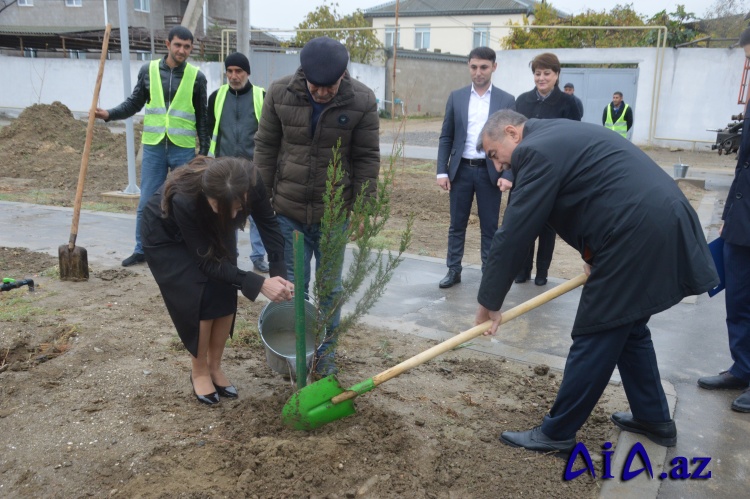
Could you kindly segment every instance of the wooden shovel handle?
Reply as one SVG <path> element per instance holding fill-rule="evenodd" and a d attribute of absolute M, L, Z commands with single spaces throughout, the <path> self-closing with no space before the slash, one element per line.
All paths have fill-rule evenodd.
<path fill-rule="evenodd" d="M 447 340 L 424 351 L 377 375 L 372 378 L 372 387 L 377 386 L 401 374 L 410 369 L 426 362 L 443 353 L 447 352 L 468 341 L 481 335 L 490 329 L 492 321 L 488 320 Z M 586 282 L 587 278 L 586 274 L 581 274 L 576 277 L 557 286 L 515 307 L 503 312 L 501 325 L 580 286 Z M 358 396 L 357 391 L 348 390 L 332 398 L 331 403 L 336 404 Z"/>
<path fill-rule="evenodd" d="M 86 175 L 93 136 L 96 109 L 103 76 L 104 67 L 107 55 L 109 39 L 111 30 L 111 24 L 107 24 L 104 36 L 97 78 L 94 90 L 91 107 L 89 113 L 84 150 L 82 156 L 77 187 L 74 204 L 73 220 L 68 248 L 71 252 L 75 246 L 78 230 L 84 183 Z"/>

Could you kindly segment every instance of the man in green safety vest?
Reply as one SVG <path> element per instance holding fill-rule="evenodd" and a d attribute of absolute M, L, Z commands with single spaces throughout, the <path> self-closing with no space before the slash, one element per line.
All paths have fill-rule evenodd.
<path fill-rule="evenodd" d="M 614 92 L 612 102 L 605 107 L 602 118 L 602 122 L 605 127 L 614 131 L 626 138 L 629 130 L 631 129 L 633 122 L 633 114 L 632 107 L 623 102 L 623 94 L 619 91 Z"/>
<path fill-rule="evenodd" d="M 204 74 L 195 66 L 186 62 L 193 48 L 193 34 L 186 27 L 176 26 L 170 30 L 166 43 L 167 53 L 162 59 L 150 61 L 141 67 L 136 84 L 130 97 L 113 109 L 96 109 L 95 116 L 106 121 L 127 119 L 145 107 L 144 127 L 142 136 L 143 150 L 141 170 L 140 199 L 137 209 L 135 237 L 136 242 L 133 254 L 122 261 L 123 267 L 145 262 L 140 233 L 142 212 L 149 199 L 163 184 L 168 172 L 187 163 L 195 157 L 196 136 L 200 143 L 199 154 L 207 155 L 210 143 L 206 104 L 207 98 L 207 83 Z"/>
<path fill-rule="evenodd" d="M 265 89 L 251 84 L 249 78 L 251 72 L 248 58 L 240 52 L 229 54 L 225 60 L 225 69 L 228 83 L 223 85 L 208 97 L 208 127 L 212 132 L 209 155 L 213 157 L 229 156 L 242 157 L 253 160 L 255 148 L 255 138 L 265 95 Z M 265 273 L 269 271 L 269 266 L 265 261 L 265 249 L 261 235 L 251 217 L 249 217 L 249 235 L 252 248 L 250 258 L 256 271 Z M 269 255 L 269 262 L 283 261 L 284 254 Z"/>

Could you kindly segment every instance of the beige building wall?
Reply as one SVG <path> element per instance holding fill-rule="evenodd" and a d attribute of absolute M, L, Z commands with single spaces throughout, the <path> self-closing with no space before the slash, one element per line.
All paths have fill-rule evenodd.
<path fill-rule="evenodd" d="M 427 51 L 461 55 L 468 55 L 473 48 L 474 32 L 475 25 L 489 26 L 489 46 L 497 50 L 502 50 L 502 41 L 509 33 L 509 23 L 521 24 L 525 16 L 521 14 L 514 15 L 478 16 L 455 16 L 405 17 L 399 18 L 400 43 L 398 47 L 410 50 L 417 50 L 415 28 L 419 26 L 429 27 L 430 35 L 430 43 Z M 395 26 L 395 18 L 373 17 L 372 22 L 381 43 L 385 44 L 386 28 Z"/>

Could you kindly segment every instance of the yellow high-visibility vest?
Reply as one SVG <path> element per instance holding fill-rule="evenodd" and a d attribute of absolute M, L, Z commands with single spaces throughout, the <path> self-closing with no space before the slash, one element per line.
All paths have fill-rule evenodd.
<path fill-rule="evenodd" d="M 607 117 L 604 126 L 618 133 L 627 139 L 627 123 L 625 120 L 625 115 L 627 110 L 629 106 L 626 104 L 624 104 L 624 108 L 621 114 L 617 120 L 613 124 L 612 115 L 612 105 L 608 103 L 607 108 Z"/>
<path fill-rule="evenodd" d="M 218 136 L 221 117 L 226 96 L 229 88 L 230 88 L 228 84 L 224 84 L 219 89 L 215 100 L 214 115 L 216 120 L 212 135 L 209 153 L 209 157 L 215 157 L 215 152 Z M 261 112 L 263 104 L 263 94 L 265 90 L 264 88 L 253 85 L 253 99 L 255 115 L 258 122 L 260 122 Z"/>
<path fill-rule="evenodd" d="M 147 145 L 157 145 L 167 136 L 171 142 L 180 147 L 189 148 L 195 148 L 195 141 L 197 133 L 195 109 L 193 105 L 192 94 L 198 71 L 197 66 L 186 64 L 183 77 L 168 110 L 166 108 L 162 84 L 159 69 L 160 60 L 155 60 L 150 62 L 149 71 L 149 83 L 150 101 L 146 104 L 142 142 Z"/>

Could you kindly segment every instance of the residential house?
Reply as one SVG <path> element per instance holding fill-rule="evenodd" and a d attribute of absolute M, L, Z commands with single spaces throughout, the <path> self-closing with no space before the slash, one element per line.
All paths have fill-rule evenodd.
<path fill-rule="evenodd" d="M 14 3 L 8 0 L 0 0 L 0 54 L 9 55 L 84 58 L 89 50 L 94 51 L 93 57 L 98 58 L 101 47 L 102 34 L 107 23 L 113 24 L 109 51 L 118 51 L 120 43 L 120 33 L 119 0 L 18 0 Z M 164 41 L 170 28 L 181 23 L 188 7 L 188 0 L 126 0 L 131 55 L 137 59 L 150 59 L 153 36 L 156 53 L 164 53 Z M 219 52 L 221 28 L 236 28 L 237 0 L 205 0 L 194 34 L 196 39 L 194 55 Z M 279 45 L 279 40 L 264 33 L 252 32 L 251 44 Z"/>
<path fill-rule="evenodd" d="M 381 42 L 387 48 L 395 45 L 399 48 L 466 55 L 474 48 L 480 46 L 489 46 L 497 50 L 502 48 L 502 41 L 509 33 L 508 27 L 511 23 L 522 24 L 525 17 L 533 13 L 534 0 L 399 0 L 398 5 L 398 34 L 396 27 L 396 0 L 364 11 L 364 17 L 371 20 Z"/>

